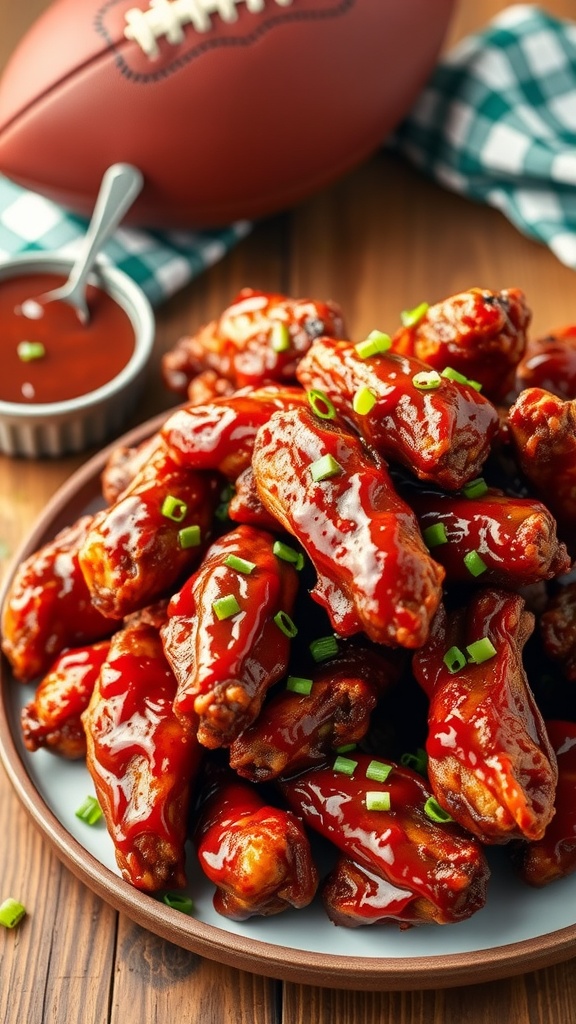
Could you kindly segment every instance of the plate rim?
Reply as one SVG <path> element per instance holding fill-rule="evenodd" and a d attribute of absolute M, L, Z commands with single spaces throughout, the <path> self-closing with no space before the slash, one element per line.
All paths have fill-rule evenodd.
<path fill-rule="evenodd" d="M 232 933 L 165 906 L 159 916 L 157 900 L 138 890 L 99 861 L 70 834 L 43 799 L 27 769 L 13 735 L 7 711 L 10 669 L 3 654 L 0 669 L 0 760 L 22 806 L 62 863 L 84 884 L 107 903 L 154 934 L 205 958 L 239 969 L 277 979 L 327 988 L 378 991 L 402 991 L 452 987 L 503 979 L 560 963 L 573 957 L 576 951 L 576 924 L 513 943 L 468 952 L 387 959 L 307 951 Z M 111 452 L 120 445 L 134 446 L 158 430 L 172 410 L 166 410 L 125 433 L 95 454 L 73 472 L 53 494 L 9 562 L 0 596 L 1 608 L 17 566 L 49 536 L 55 535 L 58 516 L 64 521 L 72 499 L 78 502 L 86 491 L 93 497 L 95 484 Z"/>

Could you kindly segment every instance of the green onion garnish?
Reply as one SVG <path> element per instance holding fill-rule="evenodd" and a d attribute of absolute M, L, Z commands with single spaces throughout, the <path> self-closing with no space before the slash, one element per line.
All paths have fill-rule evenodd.
<path fill-rule="evenodd" d="M 320 482 L 337 475 L 342 471 L 342 467 L 330 453 L 322 457 L 311 464 L 309 468 L 312 478 L 316 482 Z"/>
<path fill-rule="evenodd" d="M 257 564 L 230 553 L 223 562 L 226 566 L 235 570 L 243 574 L 250 574 L 256 567 Z"/>
<path fill-rule="evenodd" d="M 479 392 L 482 390 L 482 383 L 472 379 L 467 378 L 466 382 L 468 386 L 472 387 L 475 390 Z"/>
<path fill-rule="evenodd" d="M 278 627 L 287 637 L 292 638 L 296 636 L 298 632 L 298 628 L 288 614 L 285 611 L 281 610 L 274 615 L 273 620 Z"/>
<path fill-rule="evenodd" d="M 417 389 L 422 390 L 434 390 L 441 386 L 441 376 L 434 370 L 429 371 L 421 371 L 415 374 L 412 378 L 412 382 Z"/>
<path fill-rule="evenodd" d="M 355 345 L 355 350 L 360 358 L 366 359 L 376 355 L 385 353 L 391 348 L 392 341 L 389 335 L 377 330 L 373 330 L 366 339 L 360 342 Z"/>
<path fill-rule="evenodd" d="M 32 361 L 43 358 L 46 354 L 45 348 L 42 342 L 35 342 L 26 340 L 19 343 L 17 347 L 17 354 L 20 360 L 24 362 Z"/>
<path fill-rule="evenodd" d="M 448 379 L 464 384 L 468 383 L 468 378 L 463 374 L 450 366 L 446 366 L 441 372 L 441 376 Z"/>
<path fill-rule="evenodd" d="M 371 760 L 366 769 L 366 777 L 372 781 L 383 783 L 387 779 L 392 769 L 392 765 L 386 764 L 377 760 Z"/>
<path fill-rule="evenodd" d="M 297 570 L 301 570 L 304 566 L 304 557 L 302 553 L 296 551 L 288 545 L 281 541 L 275 541 L 273 545 L 273 554 L 277 557 L 294 565 Z"/>
<path fill-rule="evenodd" d="M 163 895 L 162 900 L 167 906 L 180 911 L 186 914 L 191 914 L 194 909 L 194 905 L 192 899 L 188 896 L 182 893 L 172 892 L 168 892 Z"/>
<path fill-rule="evenodd" d="M 469 661 L 474 664 L 480 664 L 494 657 L 497 653 L 496 649 L 488 637 L 484 637 L 467 646 L 466 649 Z"/>
<path fill-rule="evenodd" d="M 472 576 L 477 577 L 487 570 L 487 565 L 476 550 L 471 550 L 464 556 L 463 561 L 466 567 Z"/>
<path fill-rule="evenodd" d="M 178 541 L 181 548 L 186 549 L 199 546 L 201 542 L 201 533 L 200 526 L 196 524 L 182 528 L 178 533 Z"/>
<path fill-rule="evenodd" d="M 344 754 L 352 751 L 356 749 L 357 744 L 353 742 L 346 744 L 342 745 L 336 748 L 336 754 Z"/>
<path fill-rule="evenodd" d="M 229 594 L 215 600 L 212 605 L 213 610 L 219 620 L 225 620 L 237 614 L 242 610 L 234 594 Z"/>
<path fill-rule="evenodd" d="M 466 483 L 462 489 L 464 496 L 468 498 L 475 498 L 483 496 L 488 491 L 488 487 L 484 478 L 480 477 Z"/>
<path fill-rule="evenodd" d="M 423 302 L 412 309 L 402 311 L 400 315 L 402 325 L 406 327 L 411 327 L 416 325 L 426 314 L 429 308 L 429 304 L 427 302 Z"/>
<path fill-rule="evenodd" d="M 10 929 L 14 928 L 23 918 L 26 914 L 26 909 L 24 905 L 14 899 L 9 897 L 3 901 L 0 907 L 0 925 Z"/>
<path fill-rule="evenodd" d="M 290 348 L 290 335 L 288 326 L 284 323 L 280 321 L 275 321 L 272 326 L 270 340 L 271 346 L 274 351 L 278 353 L 286 351 Z"/>
<path fill-rule="evenodd" d="M 94 796 L 89 795 L 75 812 L 76 817 L 89 825 L 95 825 L 102 817 L 102 810 L 97 800 Z"/>
<path fill-rule="evenodd" d="M 390 792 L 368 791 L 365 797 L 365 803 L 367 811 L 389 811 L 391 806 Z"/>
<path fill-rule="evenodd" d="M 444 663 L 450 672 L 454 674 L 466 666 L 466 658 L 462 651 L 456 646 L 452 646 L 446 653 L 443 658 Z"/>
<path fill-rule="evenodd" d="M 187 503 L 172 495 L 167 495 L 164 500 L 161 509 L 161 515 L 176 522 L 180 522 L 185 518 L 188 508 Z"/>
<path fill-rule="evenodd" d="M 424 805 L 424 811 L 428 818 L 433 821 L 439 823 L 446 823 L 454 820 L 450 814 L 441 807 L 435 797 L 430 796 Z"/>
<path fill-rule="evenodd" d="M 357 390 L 353 398 L 353 409 L 356 414 L 361 415 L 367 415 L 373 408 L 377 401 L 376 395 L 367 387 L 363 386 Z"/>
<path fill-rule="evenodd" d="M 358 762 L 349 758 L 339 755 L 338 754 L 333 764 L 333 770 L 351 777 L 356 769 Z"/>
<path fill-rule="evenodd" d="M 313 683 L 313 680 L 309 678 L 298 677 L 289 675 L 286 684 L 286 689 L 289 691 L 304 695 L 309 695 L 311 691 Z"/>
<path fill-rule="evenodd" d="M 337 639 L 332 635 L 328 635 L 314 640 L 308 645 L 312 656 L 315 662 L 319 663 L 329 659 L 337 654 L 339 649 Z"/>
<path fill-rule="evenodd" d="M 424 529 L 423 534 L 424 541 L 428 548 L 432 548 L 444 544 L 448 540 L 445 527 L 443 523 L 439 522 L 430 525 Z"/>
<path fill-rule="evenodd" d="M 318 389 L 313 389 L 307 392 L 307 399 L 313 411 L 319 418 L 328 420 L 336 418 L 336 410 L 332 402 L 324 392 Z"/>
<path fill-rule="evenodd" d="M 428 759 L 425 749 L 419 748 L 414 752 L 406 752 L 401 755 L 400 762 L 403 766 L 408 767 L 423 775 L 427 774 Z"/>

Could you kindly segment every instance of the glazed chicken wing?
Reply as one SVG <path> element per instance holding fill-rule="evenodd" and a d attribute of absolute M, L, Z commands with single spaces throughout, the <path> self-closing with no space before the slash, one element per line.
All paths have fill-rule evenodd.
<path fill-rule="evenodd" d="M 358 437 L 331 422 L 317 418 L 311 411 L 305 409 L 275 414 L 258 432 L 253 457 L 254 474 L 262 503 L 299 542 L 310 558 L 319 577 L 311 596 L 326 609 L 334 630 L 346 636 L 362 630 L 375 642 L 417 648 L 427 637 L 429 625 L 440 600 L 444 571 L 432 560 L 423 543 L 414 514 L 395 491 L 383 461 L 364 447 Z"/>
<path fill-rule="evenodd" d="M 529 340 L 526 351 L 516 370 L 516 389 L 517 393 L 528 388 L 538 388 L 552 393 L 565 400 L 576 399 L 576 324 L 569 324 L 535 340 Z"/>
<path fill-rule="evenodd" d="M 523 599 L 518 595 L 486 588 L 473 594 L 468 604 L 447 615 L 441 607 L 435 620 L 429 642 L 413 657 L 413 670 L 430 699 L 427 746 L 429 779 L 437 800 L 454 819 L 485 843 L 504 843 L 517 838 L 535 840 L 541 838 L 554 813 L 557 766 L 544 724 L 527 680 L 522 661 L 522 649 L 534 626 L 534 616 L 525 610 Z"/>

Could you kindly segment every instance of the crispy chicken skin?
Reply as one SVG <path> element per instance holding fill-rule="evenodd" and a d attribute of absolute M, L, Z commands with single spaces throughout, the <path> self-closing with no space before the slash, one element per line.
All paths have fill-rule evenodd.
<path fill-rule="evenodd" d="M 164 655 L 158 630 L 144 621 L 137 620 L 115 634 L 88 706 L 82 717 L 87 739 L 87 764 L 115 851 L 117 862 L 123 876 L 137 888 L 151 892 L 167 887 L 182 887 L 185 883 L 185 843 L 187 832 L 186 820 L 192 786 L 200 764 L 201 750 L 193 730 L 184 727 L 172 710 L 177 684 Z"/>
<path fill-rule="evenodd" d="M 83 758 L 86 754 L 86 739 L 81 717 L 89 702 L 102 665 L 106 658 L 110 645 L 108 639 L 88 646 L 66 650 L 60 654 L 37 687 L 34 698 L 22 709 L 21 720 L 22 734 L 25 746 L 30 752 L 43 748 L 70 760 Z"/>
<path fill-rule="evenodd" d="M 448 614 L 440 608 L 428 643 L 413 658 L 414 674 L 430 698 L 427 745 L 429 782 L 440 805 L 458 822 L 486 844 L 505 843 L 512 839 L 539 840 L 553 816 L 557 773 L 556 759 L 522 665 L 522 650 L 533 629 L 534 616 L 525 610 L 521 596 L 489 588 L 477 591 L 466 605 Z M 490 641 L 495 653 L 470 649 L 476 642 Z"/>
<path fill-rule="evenodd" d="M 165 652 L 179 683 L 174 705 L 177 715 L 185 721 L 192 717 L 197 726 L 200 743 L 211 748 L 228 745 L 257 717 L 268 689 L 286 672 L 290 648 L 290 630 L 282 627 L 292 611 L 298 587 L 298 574 L 294 566 L 273 554 L 274 535 L 249 526 L 240 526 L 218 540 L 209 548 L 199 569 L 172 598 L 168 607 L 168 620 L 162 631 Z M 238 571 L 233 559 L 245 559 L 252 568 Z M 235 603 L 229 612 L 220 607 L 222 600 Z"/>
<path fill-rule="evenodd" d="M 199 374 L 212 371 L 238 388 L 248 385 L 258 387 L 270 381 L 289 382 L 294 380 L 297 362 L 318 335 L 345 336 L 343 316 L 337 303 L 306 299 L 293 299 L 277 293 L 269 293 L 245 288 L 219 317 L 193 335 L 181 338 L 174 348 L 165 355 L 162 362 L 163 379 L 168 388 L 184 395 Z"/>
<path fill-rule="evenodd" d="M 93 605 L 106 615 L 120 619 L 154 601 L 198 562 L 212 528 L 213 515 L 221 485 L 217 474 L 199 473 L 185 469 L 174 462 L 166 446 L 159 445 L 114 504 L 97 514 L 79 550 L 79 562 Z M 199 535 L 192 547 L 181 542 L 181 531 L 190 527 L 198 528 Z M 165 499 L 175 499 L 184 514 L 168 515 L 163 511 Z"/>
<path fill-rule="evenodd" d="M 253 786 L 239 780 L 232 773 L 218 777 L 216 785 L 207 797 L 194 830 L 194 839 L 201 868 L 217 888 L 213 900 L 216 911 L 225 917 L 242 921 L 255 915 L 272 916 L 292 907 L 300 908 L 308 905 L 314 897 L 318 884 L 318 873 L 312 858 L 309 841 L 299 818 L 291 812 L 268 805 Z"/>
<path fill-rule="evenodd" d="M 117 628 L 117 623 L 92 604 L 90 593 L 79 565 L 79 551 L 94 524 L 94 516 L 81 516 L 73 525 L 63 529 L 18 567 L 5 597 L 2 612 L 2 649 L 9 661 L 15 678 L 23 682 L 30 682 L 46 673 L 57 655 L 66 648 L 80 645 L 109 636 Z"/>
<path fill-rule="evenodd" d="M 423 543 L 414 514 L 395 491 L 383 461 L 364 447 L 359 438 L 331 421 L 322 420 L 306 409 L 275 414 L 258 432 L 252 462 L 260 500 L 288 532 L 294 535 L 310 558 L 319 577 L 311 596 L 326 609 L 335 632 L 348 636 L 362 630 L 375 642 L 417 648 L 426 638 L 432 618 L 440 600 L 444 571 L 433 561 Z M 329 477 L 315 480 L 311 467 L 331 458 Z"/>
<path fill-rule="evenodd" d="M 480 473 L 499 425 L 498 414 L 494 406 L 470 386 L 438 375 L 433 388 L 419 387 L 418 382 L 429 377 L 431 367 L 415 357 L 388 352 L 364 358 L 352 342 L 323 338 L 314 343 L 299 365 L 297 372 L 300 383 L 307 389 L 319 389 L 325 393 L 343 417 L 352 423 L 368 443 L 388 460 L 402 464 L 418 477 L 449 490 L 457 490 Z M 363 389 L 368 389 L 376 401 L 367 413 L 355 411 L 355 396 Z"/>
<path fill-rule="evenodd" d="M 375 782 L 366 773 L 374 759 L 368 755 L 354 752 L 350 757 L 354 767 L 351 776 L 328 766 L 310 770 L 293 778 L 281 780 L 280 787 L 290 806 L 313 829 L 328 839 L 348 858 L 394 887 L 401 907 L 391 905 L 389 917 L 410 920 L 445 924 L 467 918 L 484 904 L 489 870 L 480 844 L 453 822 L 439 824 L 428 817 L 424 809 L 431 794 L 423 779 L 410 769 L 381 758 L 378 763 L 391 769 L 385 782 Z M 368 793 L 389 795 L 389 810 L 371 810 L 366 807 Z"/>
<path fill-rule="evenodd" d="M 532 316 L 524 294 L 519 288 L 513 288 L 495 292 L 488 289 L 473 288 L 426 307 L 415 323 L 402 327 L 393 335 L 392 348 L 398 353 L 415 356 L 439 372 L 449 367 L 468 378 L 481 384 L 483 394 L 496 404 L 502 402 L 513 388 L 516 368 L 526 349 L 528 329 Z"/>

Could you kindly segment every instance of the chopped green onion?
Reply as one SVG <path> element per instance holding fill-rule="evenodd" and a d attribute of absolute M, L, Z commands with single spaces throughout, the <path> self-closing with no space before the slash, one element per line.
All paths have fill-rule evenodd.
<path fill-rule="evenodd" d="M 366 809 L 370 811 L 386 811 L 390 810 L 391 804 L 390 792 L 368 791 L 365 797 L 365 801 Z"/>
<path fill-rule="evenodd" d="M 298 677 L 289 675 L 286 684 L 286 689 L 292 692 L 304 695 L 309 695 L 311 691 L 313 683 L 313 680 L 309 678 Z"/>
<path fill-rule="evenodd" d="M 188 896 L 186 894 L 173 892 L 168 892 L 163 895 L 162 900 L 167 906 L 180 911 L 186 914 L 192 914 L 194 907 L 192 899 Z"/>
<path fill-rule="evenodd" d="M 366 769 L 366 777 L 372 781 L 383 783 L 387 779 L 392 769 L 392 765 L 386 764 L 377 760 L 371 760 Z"/>
<path fill-rule="evenodd" d="M 497 653 L 496 649 L 488 637 L 484 637 L 466 647 L 470 662 L 474 664 L 480 664 L 494 657 Z"/>
<path fill-rule="evenodd" d="M 336 410 L 333 404 L 326 394 L 322 391 L 317 389 L 313 389 L 307 392 L 307 399 L 314 413 L 320 418 L 329 420 L 336 418 Z"/>
<path fill-rule="evenodd" d="M 229 517 L 229 502 L 220 502 L 214 511 L 214 515 L 216 519 L 221 522 L 225 522 Z"/>
<path fill-rule="evenodd" d="M 429 304 L 427 302 L 423 302 L 412 309 L 401 311 L 401 324 L 406 327 L 411 327 L 416 325 L 426 314 L 429 308 Z"/>
<path fill-rule="evenodd" d="M 472 379 L 467 378 L 466 382 L 468 386 L 479 392 L 482 390 L 482 383 Z"/>
<path fill-rule="evenodd" d="M 0 907 L 0 925 L 10 929 L 14 928 L 23 918 L 26 914 L 26 909 L 24 905 L 14 899 L 9 897 L 3 901 Z"/>
<path fill-rule="evenodd" d="M 468 498 L 475 498 L 483 496 L 488 491 L 488 487 L 484 478 L 480 477 L 466 483 L 462 489 L 464 496 Z"/>
<path fill-rule="evenodd" d="M 443 658 L 444 663 L 450 672 L 454 674 L 466 666 L 466 658 L 462 651 L 456 646 L 452 646 L 446 653 Z"/>
<path fill-rule="evenodd" d="M 392 342 L 389 334 L 375 330 L 370 333 L 366 339 L 360 342 L 355 345 L 355 350 L 359 357 L 363 359 L 367 359 L 373 356 L 385 353 L 390 349 Z"/>
<path fill-rule="evenodd" d="M 440 522 L 429 525 L 429 526 L 424 529 L 423 534 L 424 541 L 428 548 L 432 548 L 444 544 L 448 540 L 444 523 Z"/>
<path fill-rule="evenodd" d="M 312 478 L 315 482 L 320 482 L 339 474 L 343 469 L 330 453 L 324 456 L 312 463 L 309 467 Z"/>
<path fill-rule="evenodd" d="M 201 533 L 200 526 L 196 524 L 182 528 L 178 533 L 178 538 L 179 544 L 182 549 L 187 549 L 199 546 L 201 542 Z"/>
<path fill-rule="evenodd" d="M 164 500 L 161 509 L 161 515 L 176 522 L 180 522 L 185 518 L 188 508 L 187 503 L 172 495 L 167 495 Z"/>
<path fill-rule="evenodd" d="M 257 564 L 230 553 L 226 558 L 224 562 L 226 566 L 244 574 L 250 574 L 256 567 Z"/>
<path fill-rule="evenodd" d="M 26 340 L 19 343 L 17 347 L 17 355 L 21 361 L 26 362 L 43 358 L 46 354 L 45 348 L 42 342 L 35 342 Z"/>
<path fill-rule="evenodd" d="M 468 383 L 468 378 L 463 374 L 450 366 L 446 366 L 441 372 L 441 376 L 448 379 L 464 384 Z"/>
<path fill-rule="evenodd" d="M 292 638 L 296 636 L 298 632 L 298 628 L 290 617 L 285 611 L 282 610 L 274 615 L 273 620 L 278 627 L 287 637 Z"/>
<path fill-rule="evenodd" d="M 378 400 L 376 396 L 368 387 L 364 386 L 357 390 L 353 398 L 353 409 L 356 414 L 361 415 L 368 415 Z"/>
<path fill-rule="evenodd" d="M 287 324 L 280 321 L 275 321 L 272 326 L 270 341 L 272 349 L 276 352 L 279 353 L 286 351 L 290 348 L 290 333 Z"/>
<path fill-rule="evenodd" d="M 302 553 L 296 551 L 288 545 L 281 541 L 275 541 L 272 549 L 275 556 L 294 565 L 297 570 L 301 570 L 304 566 L 304 557 Z"/>
<path fill-rule="evenodd" d="M 312 656 L 315 662 L 319 663 L 329 659 L 337 654 L 339 649 L 338 643 L 336 639 L 333 635 L 328 635 L 314 640 L 308 645 Z"/>
<path fill-rule="evenodd" d="M 425 750 L 421 748 L 417 748 L 416 752 L 406 752 L 401 755 L 400 762 L 403 766 L 408 767 L 419 773 L 426 776 L 427 772 L 428 758 Z"/>
<path fill-rule="evenodd" d="M 333 766 L 334 771 L 353 777 L 352 776 L 358 764 L 358 762 L 340 755 L 338 755 L 335 760 Z"/>
<path fill-rule="evenodd" d="M 76 817 L 89 825 L 95 825 L 102 817 L 103 812 L 97 800 L 94 796 L 88 795 L 75 813 Z"/>
<path fill-rule="evenodd" d="M 463 561 L 466 567 L 472 576 L 477 577 L 487 570 L 487 565 L 476 550 L 471 550 L 464 556 Z"/>
<path fill-rule="evenodd" d="M 241 608 L 236 598 L 233 594 L 229 594 L 215 600 L 212 605 L 213 610 L 219 620 L 225 620 L 232 617 L 240 612 Z"/>
<path fill-rule="evenodd" d="M 340 746 L 336 748 L 336 754 L 344 754 L 352 751 L 356 749 L 357 745 L 356 743 L 349 743 Z"/>
<path fill-rule="evenodd" d="M 417 389 L 422 390 L 435 390 L 441 385 L 441 376 L 434 370 L 429 371 L 421 371 L 415 374 L 412 378 L 412 382 Z"/>
<path fill-rule="evenodd" d="M 428 818 L 433 821 L 439 823 L 446 823 L 454 820 L 450 814 L 441 807 L 435 797 L 430 796 L 424 805 L 424 811 Z"/>

